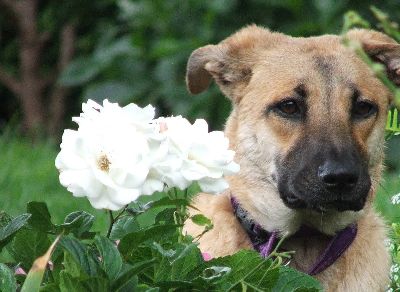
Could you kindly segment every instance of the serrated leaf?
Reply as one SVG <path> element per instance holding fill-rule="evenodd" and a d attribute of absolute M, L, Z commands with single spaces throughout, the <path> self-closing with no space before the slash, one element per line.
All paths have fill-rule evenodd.
<path fill-rule="evenodd" d="M 86 238 L 85 234 L 87 234 L 93 225 L 95 217 L 92 215 L 84 211 L 77 211 L 69 214 L 66 217 L 63 224 L 57 226 L 57 229 L 60 233 L 61 231 L 67 234 L 71 232 L 78 238 Z"/>
<path fill-rule="evenodd" d="M 155 268 L 154 279 L 157 284 L 162 282 L 165 286 L 169 282 L 175 282 L 175 284 L 187 286 L 191 280 L 198 276 L 202 269 L 201 265 L 203 262 L 200 251 L 196 245 L 192 243 L 188 244 L 175 244 L 173 250 L 166 250 L 156 243 L 153 243 L 154 248 L 161 254 L 161 263 Z M 182 283 L 178 284 L 178 282 L 186 282 Z"/>
<path fill-rule="evenodd" d="M 101 260 L 101 266 L 107 275 L 110 280 L 114 280 L 118 275 L 122 267 L 122 259 L 118 250 L 114 242 L 110 241 L 109 239 L 102 236 L 96 236 L 95 240 L 95 244 L 100 254 Z"/>
<path fill-rule="evenodd" d="M 274 292 L 281 292 L 292 291 L 301 292 L 299 291 L 306 292 L 304 291 L 310 292 L 314 292 L 323 291 L 320 283 L 314 278 L 308 275 L 302 273 L 296 270 L 283 266 L 279 270 L 279 277 L 277 281 L 272 290 Z"/>
<path fill-rule="evenodd" d="M 78 278 L 76 278 L 69 274 L 65 271 L 61 271 L 60 274 L 60 282 L 59 287 L 61 292 L 72 292 L 85 291 L 85 287 L 81 284 Z"/>
<path fill-rule="evenodd" d="M 77 261 L 75 261 L 73 257 L 69 252 L 65 251 L 64 254 L 63 266 L 65 271 L 66 272 L 72 276 L 77 278 L 85 274 L 85 273 L 82 268 Z"/>
<path fill-rule="evenodd" d="M 53 230 L 55 226 L 52 224 L 51 220 L 51 216 L 48 210 L 47 205 L 43 202 L 29 202 L 27 205 L 27 212 L 31 214 L 32 215 L 30 219 L 29 218 L 29 223 L 34 229 L 45 232 Z"/>
<path fill-rule="evenodd" d="M 14 271 L 13 271 L 4 264 L 0 262 L 0 291 L 5 292 L 13 292 L 17 290 L 17 286 L 15 277 L 14 276 Z"/>
<path fill-rule="evenodd" d="M 61 292 L 79 292 L 83 291 L 100 292 L 106 292 L 110 291 L 110 288 L 108 280 L 104 278 L 96 277 L 84 278 L 82 279 L 74 277 L 64 271 L 61 271 L 60 276 L 60 288 Z"/>
<path fill-rule="evenodd" d="M 98 264 L 95 258 L 91 252 L 90 254 L 89 248 L 85 245 L 76 239 L 69 236 L 65 236 L 60 239 L 60 244 L 72 257 L 80 266 L 85 273 L 89 276 L 93 276 L 97 275 L 98 269 Z"/>
<path fill-rule="evenodd" d="M 140 230 L 136 232 L 130 233 L 124 236 L 119 243 L 118 248 L 123 255 L 127 255 L 131 253 L 138 245 L 146 241 L 157 241 L 164 237 L 170 236 L 176 232 L 177 225 L 167 224 L 165 225 L 154 225 L 148 228 Z"/>
<path fill-rule="evenodd" d="M 208 218 L 202 214 L 197 214 L 190 217 L 191 221 L 197 225 L 202 226 L 212 226 L 212 221 Z"/>
<path fill-rule="evenodd" d="M 50 245 L 51 243 L 46 233 L 30 230 L 24 229 L 17 233 L 12 242 L 10 252 L 15 260 L 21 263 L 21 266 L 25 269 L 29 269 L 32 265 L 36 258 L 44 254 Z"/>
<path fill-rule="evenodd" d="M 154 265 L 155 261 L 155 259 L 149 259 L 151 260 L 147 260 L 140 262 L 136 263 L 135 265 L 131 266 L 121 273 L 115 281 L 113 281 L 111 289 L 113 291 L 122 291 L 131 281 L 138 273 Z"/>
<path fill-rule="evenodd" d="M 60 236 L 58 236 L 48 249 L 44 255 L 36 259 L 29 272 L 21 289 L 21 292 L 28 292 L 39 291 L 40 286 L 46 267 L 57 244 L 60 238 Z"/>
<path fill-rule="evenodd" d="M 207 266 L 229 267 L 232 270 L 216 281 L 219 288 L 225 291 L 233 289 L 234 290 L 244 284 L 256 291 L 262 291 L 271 289 L 275 284 L 278 279 L 279 273 L 278 269 L 271 269 L 272 260 L 266 260 L 260 256 L 257 252 L 248 250 L 243 250 L 233 255 L 214 259 L 206 263 Z"/>
<path fill-rule="evenodd" d="M 13 219 L 6 225 L 0 228 L 0 250 L 8 243 L 17 232 L 19 230 L 24 226 L 26 225 L 28 221 L 31 216 L 31 214 L 22 214 Z"/>
<path fill-rule="evenodd" d="M 115 240 L 120 239 L 126 235 L 126 234 L 134 232 L 139 230 L 140 227 L 135 217 L 123 217 L 115 222 L 112 228 L 110 235 L 110 239 Z"/>
<path fill-rule="evenodd" d="M 92 278 L 81 280 L 82 285 L 86 288 L 82 291 L 97 292 L 108 292 L 113 290 L 110 290 L 110 284 L 108 280 L 108 279 L 101 277 L 90 277 Z"/>
<path fill-rule="evenodd" d="M 176 208 L 168 208 L 163 210 L 156 215 L 155 222 L 157 224 L 174 224 L 174 213 L 176 210 Z"/>

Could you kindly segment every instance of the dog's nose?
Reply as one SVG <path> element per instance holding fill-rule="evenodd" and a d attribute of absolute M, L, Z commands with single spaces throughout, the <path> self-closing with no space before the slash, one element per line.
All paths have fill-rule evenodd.
<path fill-rule="evenodd" d="M 319 178 L 325 186 L 327 188 L 331 190 L 344 190 L 342 191 L 351 190 L 355 186 L 358 180 L 359 174 L 359 170 L 353 163 L 349 162 L 342 163 L 332 160 L 328 160 L 323 163 L 318 169 L 318 176 Z"/>

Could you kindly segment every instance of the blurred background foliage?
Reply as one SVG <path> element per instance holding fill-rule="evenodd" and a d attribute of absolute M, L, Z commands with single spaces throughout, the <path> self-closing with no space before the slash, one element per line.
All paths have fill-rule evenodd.
<path fill-rule="evenodd" d="M 50 80 L 43 88 L 35 102 L 43 105 L 40 121 L 42 129 L 55 123 L 51 116 L 53 105 L 50 92 L 55 88 L 65 89 L 63 99 L 55 103 L 63 108 L 54 131 L 42 131 L 43 135 L 32 144 L 25 139 L 10 133 L 17 132 L 29 137 L 29 123 L 26 116 L 29 108 L 23 106 L 23 99 L 17 94 L 0 77 L 0 132 L 8 132 L 1 135 L 0 178 L 0 198 L 19 198 L 21 209 L 30 196 L 49 201 L 52 195 L 56 201 L 60 193 L 67 193 L 57 186 L 36 183 L 32 180 L 43 181 L 50 178 L 57 185 L 57 172 L 52 165 L 58 148 L 48 140 L 59 142 L 63 128 L 74 127 L 70 117 L 79 115 L 81 103 L 89 98 L 99 101 L 105 98 L 123 105 L 133 102 L 143 106 L 151 103 L 159 110 L 158 115 L 182 115 L 191 119 L 204 118 L 209 122 L 211 129 L 221 129 L 230 109 L 230 102 L 212 85 L 209 90 L 197 96 L 188 95 L 184 81 L 186 62 L 191 52 L 198 47 L 211 43 L 217 43 L 245 25 L 254 23 L 295 36 L 308 36 L 328 33 L 339 34 L 343 26 L 343 14 L 352 9 L 372 23 L 377 22 L 369 8 L 374 5 L 389 13 L 393 21 L 400 22 L 400 5 L 398 0 L 375 1 L 353 0 L 216 0 L 209 1 L 187 0 L 70 0 L 66 1 L 38 0 L 20 0 L 15 2 L 36 3 L 35 23 L 38 33 L 46 38 L 42 45 L 37 73 L 44 80 Z M 18 27 L 16 13 L 10 7 L 12 0 L 0 0 L 0 69 L 16 80 L 21 80 L 21 33 Z M 61 34 L 67 23 L 74 27 L 73 56 L 62 69 L 58 67 L 63 44 Z M 400 170 L 399 147 L 399 139 L 392 139 L 389 144 L 387 165 L 389 173 Z M 13 202 L 1 199 L 3 208 L 12 208 Z M 9 166 L 23 159 L 14 167 Z M 36 164 L 44 167 L 30 167 Z M 39 162 L 47 157 L 47 162 Z M 68 211 L 77 208 L 70 206 Z"/>

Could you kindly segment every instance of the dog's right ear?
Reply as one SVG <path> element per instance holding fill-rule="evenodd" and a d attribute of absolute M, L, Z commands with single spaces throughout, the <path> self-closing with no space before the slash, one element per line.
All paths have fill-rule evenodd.
<path fill-rule="evenodd" d="M 193 94 L 198 94 L 207 89 L 212 79 L 213 78 L 225 95 L 235 102 L 239 101 L 244 88 L 246 87 L 252 75 L 252 69 L 255 63 L 255 56 L 257 51 L 260 47 L 267 48 L 275 44 L 283 35 L 276 33 L 272 33 L 268 30 L 264 28 L 253 25 L 240 30 L 217 45 L 208 45 L 200 48 L 194 51 L 189 58 L 187 66 L 186 81 L 189 92 Z"/>
<path fill-rule="evenodd" d="M 223 60 L 224 50 L 220 46 L 216 45 L 208 45 L 195 50 L 190 56 L 187 64 L 186 81 L 187 86 L 190 93 L 194 94 L 198 94 L 206 90 L 210 85 L 212 76 L 211 75 L 212 73 L 205 68 L 207 64 L 211 63 L 216 64 L 222 64 Z"/>

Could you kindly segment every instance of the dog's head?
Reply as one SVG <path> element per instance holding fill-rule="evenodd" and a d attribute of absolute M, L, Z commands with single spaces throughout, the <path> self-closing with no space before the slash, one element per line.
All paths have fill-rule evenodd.
<path fill-rule="evenodd" d="M 241 167 L 240 174 L 230 180 L 232 192 L 246 201 L 247 206 L 258 220 L 264 221 L 261 217 L 269 217 L 265 225 L 276 219 L 272 214 L 282 213 L 296 221 L 313 221 L 322 214 L 330 214 L 325 232 L 331 233 L 354 220 L 358 212 L 363 209 L 380 175 L 383 156 L 384 125 L 391 96 L 389 92 L 374 75 L 368 66 L 343 44 L 343 38 L 331 35 L 307 38 L 295 38 L 250 25 L 218 44 L 202 47 L 193 52 L 189 60 L 187 70 L 187 84 L 190 92 L 196 94 L 205 90 L 213 77 L 223 93 L 233 101 L 233 111 L 225 128 Z M 396 82 L 400 81 L 396 71 L 400 68 L 400 46 L 384 34 L 366 30 L 351 30 L 344 38 L 360 42 L 367 54 L 385 65 L 389 76 Z M 289 221 L 279 228 L 291 231 Z"/>

